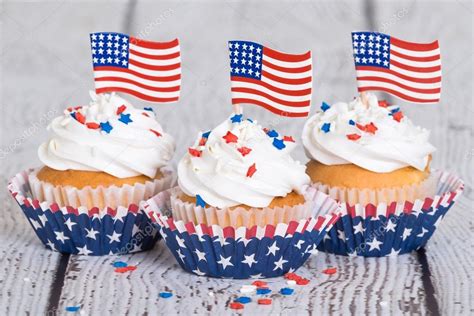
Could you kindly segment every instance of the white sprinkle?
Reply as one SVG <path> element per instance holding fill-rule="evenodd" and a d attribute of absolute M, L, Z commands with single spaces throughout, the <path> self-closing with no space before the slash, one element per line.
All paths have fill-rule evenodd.
<path fill-rule="evenodd" d="M 26 276 L 23 280 L 26 282 L 30 282 L 31 280 L 27 277 Z"/>
<path fill-rule="evenodd" d="M 291 286 L 295 286 L 297 284 L 295 280 L 287 280 L 287 285 Z"/>
<path fill-rule="evenodd" d="M 211 290 L 208 294 L 209 296 L 214 297 L 214 294 Z"/>
<path fill-rule="evenodd" d="M 251 293 L 255 291 L 257 287 L 253 285 L 243 285 L 240 290 L 241 293 Z"/>
<path fill-rule="evenodd" d="M 387 306 L 388 304 L 389 303 L 385 301 L 381 301 L 379 304 L 383 307 Z"/>

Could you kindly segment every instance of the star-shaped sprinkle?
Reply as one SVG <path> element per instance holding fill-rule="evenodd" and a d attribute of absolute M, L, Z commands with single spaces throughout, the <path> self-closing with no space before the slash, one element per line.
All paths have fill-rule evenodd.
<path fill-rule="evenodd" d="M 255 172 L 257 171 L 255 162 L 254 164 L 253 164 L 249 167 L 247 172 L 246 177 L 252 177 Z"/>
<path fill-rule="evenodd" d="M 278 132 L 277 132 L 274 130 L 269 130 L 267 133 L 268 136 L 271 137 L 277 137 L 279 136 Z"/>
<path fill-rule="evenodd" d="M 121 113 L 120 116 L 119 121 L 121 121 L 123 123 L 128 125 L 128 123 L 134 122 L 130 119 L 130 115 L 132 114 L 125 114 Z"/>
<path fill-rule="evenodd" d="M 370 123 L 365 126 L 365 131 L 368 133 L 375 134 L 375 133 L 378 129 L 373 122 Z"/>
<path fill-rule="evenodd" d="M 323 112 L 324 110 L 324 112 L 330 108 L 330 104 L 329 106 L 326 102 L 323 101 L 321 107 L 320 107 Z"/>
<path fill-rule="evenodd" d="M 379 106 L 385 108 L 389 106 L 389 105 L 388 101 L 384 100 L 379 100 L 378 103 Z"/>
<path fill-rule="evenodd" d="M 277 148 L 279 150 L 281 150 L 285 148 L 287 146 L 284 143 L 283 139 L 274 138 L 273 141 L 273 146 Z"/>
<path fill-rule="evenodd" d="M 397 121 L 398 122 L 400 122 L 403 118 L 404 116 L 402 111 L 398 111 L 398 112 L 393 113 L 393 119 Z"/>
<path fill-rule="evenodd" d="M 243 146 L 244 147 L 241 147 L 237 149 L 242 155 L 243 156 L 245 156 L 251 152 L 251 149 L 247 147 Z"/>
<path fill-rule="evenodd" d="M 324 123 L 321 128 L 322 131 L 326 133 L 328 133 L 330 130 L 331 124 L 329 123 Z"/>
<path fill-rule="evenodd" d="M 100 123 L 101 130 L 109 134 L 110 132 L 113 128 L 108 121 L 106 122 Z"/>
<path fill-rule="evenodd" d="M 229 131 L 228 131 L 226 135 L 222 137 L 226 142 L 227 143 L 236 143 L 238 139 L 238 137 Z"/>
<path fill-rule="evenodd" d="M 283 141 L 289 142 L 293 142 L 294 143 L 295 141 L 292 136 L 284 136 L 283 139 Z"/>
<path fill-rule="evenodd" d="M 206 207 L 204 206 L 206 206 L 206 202 L 203 199 L 198 193 L 196 196 L 196 206 Z"/>
<path fill-rule="evenodd" d="M 93 122 L 90 122 L 86 123 L 86 126 L 90 129 L 98 129 L 100 128 L 100 124 Z"/>
<path fill-rule="evenodd" d="M 350 119 L 349 121 L 349 125 L 353 125 L 354 126 L 356 124 L 354 120 Z"/>
<path fill-rule="evenodd" d="M 202 134 L 203 139 L 204 138 L 208 138 L 211 132 L 212 131 L 209 131 Z"/>
<path fill-rule="evenodd" d="M 116 114 L 119 115 L 122 113 L 126 110 L 126 106 L 125 105 L 121 105 L 121 106 L 117 108 Z"/>
<path fill-rule="evenodd" d="M 361 138 L 361 136 L 357 134 L 349 134 L 345 136 L 350 140 L 356 141 L 357 140 Z"/>
<path fill-rule="evenodd" d="M 231 122 L 234 123 L 240 123 L 242 120 L 243 115 L 241 114 L 236 114 L 230 118 Z"/>
<path fill-rule="evenodd" d="M 201 157 L 202 153 L 203 152 L 193 148 L 188 148 L 188 151 L 191 156 L 196 157 Z"/>
<path fill-rule="evenodd" d="M 149 130 L 158 137 L 161 137 L 163 135 L 157 131 L 156 131 L 152 129 Z"/>

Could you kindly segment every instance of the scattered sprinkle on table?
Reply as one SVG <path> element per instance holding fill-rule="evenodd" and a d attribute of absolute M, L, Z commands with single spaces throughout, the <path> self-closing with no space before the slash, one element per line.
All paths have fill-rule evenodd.
<path fill-rule="evenodd" d="M 329 268 L 324 270 L 323 269 L 322 273 L 330 275 L 335 274 L 337 272 L 337 268 Z"/>
<path fill-rule="evenodd" d="M 305 285 L 309 284 L 310 280 L 309 280 L 305 278 L 301 278 L 297 280 L 296 279 L 296 284 L 299 285 Z"/>
<path fill-rule="evenodd" d="M 244 305 L 238 302 L 231 302 L 230 304 L 230 308 L 232 309 L 239 310 L 244 308 Z"/>
<path fill-rule="evenodd" d="M 66 306 L 66 311 L 69 312 L 75 312 L 79 311 L 80 307 L 81 306 L 68 306 L 67 308 Z"/>
<path fill-rule="evenodd" d="M 297 284 L 298 283 L 294 280 L 287 280 L 287 285 L 289 286 L 293 286 Z"/>
<path fill-rule="evenodd" d="M 259 295 L 263 295 L 271 293 L 271 290 L 267 288 L 258 288 L 257 290 L 257 294 Z"/>
<path fill-rule="evenodd" d="M 167 299 L 165 298 L 169 298 L 173 296 L 174 295 L 170 292 L 160 292 L 159 295 L 159 297 Z"/>
<path fill-rule="evenodd" d="M 252 293 L 258 288 L 254 285 L 243 285 L 240 290 L 240 292 L 245 294 L 246 293 Z"/>
<path fill-rule="evenodd" d="M 255 281 L 251 284 L 259 288 L 261 287 L 265 287 L 267 286 L 267 282 L 259 280 L 257 280 Z"/>
<path fill-rule="evenodd" d="M 127 266 L 125 267 L 120 267 L 115 269 L 114 271 L 118 273 L 125 273 L 129 271 L 133 271 L 137 269 L 137 267 L 135 266 Z"/>
<path fill-rule="evenodd" d="M 268 298 L 264 298 L 262 299 L 258 299 L 258 304 L 261 305 L 271 305 L 272 301 L 272 299 Z"/>
<path fill-rule="evenodd" d="M 288 288 L 283 288 L 280 290 L 280 294 L 285 295 L 292 295 L 294 291 L 294 289 Z"/>
<path fill-rule="evenodd" d="M 241 303 L 242 304 L 247 304 L 251 302 L 252 301 L 250 297 L 244 296 L 238 298 L 234 301 Z"/>
<path fill-rule="evenodd" d="M 114 267 L 117 268 L 127 267 L 129 265 L 125 262 L 121 261 L 115 261 L 113 264 Z"/>

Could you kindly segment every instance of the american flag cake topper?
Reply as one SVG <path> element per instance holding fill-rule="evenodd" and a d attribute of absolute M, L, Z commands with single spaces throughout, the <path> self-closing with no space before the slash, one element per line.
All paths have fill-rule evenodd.
<path fill-rule="evenodd" d="M 122 92 L 150 102 L 167 103 L 176 102 L 179 98 L 181 82 L 181 68 L 180 47 L 178 39 L 167 42 L 152 42 L 132 37 L 125 34 L 108 32 L 94 33 L 90 35 L 93 66 L 94 72 L 96 93 L 113 92 Z"/>
<path fill-rule="evenodd" d="M 305 117 L 309 115 L 312 89 L 312 60 L 310 51 L 303 54 L 288 54 L 277 51 L 254 42 L 236 40 L 229 42 L 229 50 L 232 100 L 232 105 L 248 103 L 263 107 L 276 114 L 291 117 Z"/>
<path fill-rule="evenodd" d="M 371 91 L 384 91 L 404 100 L 415 103 L 438 103 L 440 99 L 441 87 L 441 60 L 438 40 L 431 43 L 416 43 L 404 41 L 385 34 L 374 32 L 352 32 L 352 41 L 358 88 L 358 92 Z"/>

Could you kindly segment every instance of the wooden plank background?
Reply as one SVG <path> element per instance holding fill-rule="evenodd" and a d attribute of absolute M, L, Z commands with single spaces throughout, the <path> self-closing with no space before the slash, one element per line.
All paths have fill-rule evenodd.
<path fill-rule="evenodd" d="M 474 153 L 472 124 L 473 120 L 472 79 L 472 2 L 462 1 L 425 2 L 412 0 L 376 2 L 364 1 L 319 1 L 241 2 L 237 1 L 163 2 L 44 2 L 36 1 L 21 3 L 3 2 L 0 11 L 2 35 L 1 56 L 1 185 L 5 188 L 9 178 L 22 169 L 40 165 L 36 152 L 38 145 L 46 139 L 45 122 L 58 115 L 67 106 L 88 102 L 88 92 L 93 86 L 88 34 L 95 31 L 125 31 L 148 39 L 163 40 L 179 37 L 182 45 L 183 73 L 182 99 L 175 105 L 156 105 L 155 109 L 166 130 L 176 137 L 178 147 L 173 163 L 177 162 L 198 131 L 214 127 L 230 113 L 230 102 L 226 41 L 234 37 L 255 40 L 284 51 L 303 51 L 309 47 L 313 52 L 315 73 L 313 104 L 351 99 L 356 92 L 349 34 L 352 30 L 372 29 L 413 41 L 440 40 L 443 64 L 443 83 L 442 100 L 439 105 L 408 105 L 401 102 L 403 110 L 417 123 L 432 130 L 432 142 L 438 149 L 433 161 L 434 167 L 451 170 L 464 178 L 466 185 L 465 194 L 450 211 L 425 250 L 395 258 L 366 259 L 340 257 L 321 253 L 312 257 L 299 272 L 311 279 L 311 285 L 298 288 L 295 296 L 285 298 L 276 295 L 273 306 L 247 309 L 244 314 L 400 314 L 404 313 L 460 315 L 474 313 L 472 292 L 473 222 L 473 199 L 472 182 Z M 111 265 L 115 257 L 69 257 L 45 250 L 37 239 L 17 206 L 5 191 L 1 189 L 0 230 L 0 314 L 64 314 L 67 306 L 80 305 L 84 314 L 157 314 L 196 313 L 200 314 L 231 313 L 226 305 L 244 282 L 201 278 L 182 272 L 162 243 L 152 251 L 119 258 L 139 267 L 129 275 L 115 274 Z M 304 119 L 280 119 L 261 109 L 248 106 L 243 111 L 261 122 L 299 137 Z M 170 289 L 176 295 L 170 300 L 158 299 L 158 292 Z M 327 276 L 320 272 L 331 265 L 338 268 L 337 275 Z M 276 290 L 285 283 L 280 279 L 272 279 L 272 285 Z M 307 161 L 300 147 L 294 155 L 302 161 Z"/>

